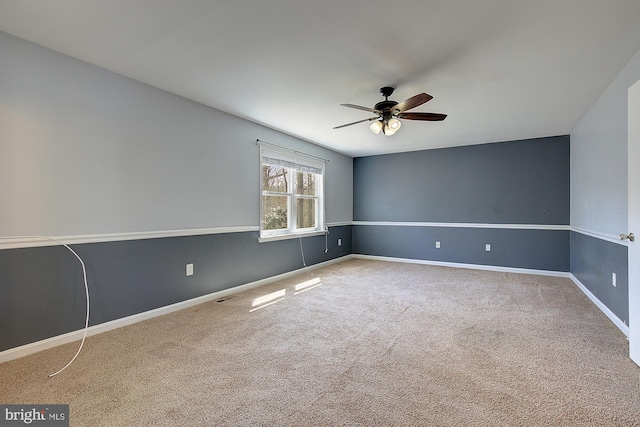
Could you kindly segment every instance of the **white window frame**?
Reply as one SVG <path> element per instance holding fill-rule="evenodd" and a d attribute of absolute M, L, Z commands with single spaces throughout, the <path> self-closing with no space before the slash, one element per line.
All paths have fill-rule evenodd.
<path fill-rule="evenodd" d="M 326 232 L 324 203 L 325 203 L 324 187 L 325 167 L 325 161 L 315 157 L 284 149 L 280 150 L 273 147 L 260 146 L 260 225 L 259 241 L 264 242 L 324 234 Z M 285 196 L 289 199 L 287 212 L 288 222 L 288 229 L 268 230 L 263 229 L 264 208 L 263 197 L 268 195 L 277 196 Z M 287 179 L 290 184 L 287 193 L 272 193 L 263 190 L 263 174 L 262 169 L 264 164 L 279 164 L 288 169 L 288 175 Z M 310 199 L 316 199 L 315 213 L 316 227 L 296 229 L 296 208 L 298 199 Z M 297 171 L 314 173 L 318 176 L 316 180 L 316 196 L 296 195 L 296 175 Z"/>

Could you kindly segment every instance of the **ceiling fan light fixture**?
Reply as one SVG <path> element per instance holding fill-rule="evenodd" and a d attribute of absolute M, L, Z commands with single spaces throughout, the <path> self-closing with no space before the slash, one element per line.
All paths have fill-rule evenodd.
<path fill-rule="evenodd" d="M 383 131 L 384 135 L 389 136 L 391 136 L 395 134 L 397 130 L 397 128 L 393 128 L 387 124 L 387 125 L 384 126 Z"/>
<path fill-rule="evenodd" d="M 370 129 L 376 134 L 379 134 L 383 129 L 383 125 L 381 121 L 377 120 L 370 125 Z"/>
<path fill-rule="evenodd" d="M 394 118 L 393 118 L 388 121 L 388 126 L 395 131 L 396 131 L 401 127 L 401 123 L 398 119 Z"/>

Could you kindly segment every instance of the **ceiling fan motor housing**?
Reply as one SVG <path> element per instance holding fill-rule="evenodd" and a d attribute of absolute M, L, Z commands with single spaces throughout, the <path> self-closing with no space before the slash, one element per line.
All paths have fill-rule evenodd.
<path fill-rule="evenodd" d="M 380 119 L 384 122 L 386 122 L 392 118 L 392 110 L 398 103 L 394 101 L 384 101 L 377 103 L 374 108 L 377 110 L 381 111 L 381 115 Z"/>
<path fill-rule="evenodd" d="M 381 87 L 380 92 L 385 98 L 385 100 L 375 104 L 374 109 L 382 112 L 380 119 L 385 123 L 392 118 L 392 110 L 399 102 L 388 100 L 388 97 L 392 95 L 395 88 L 390 86 L 388 87 Z"/>

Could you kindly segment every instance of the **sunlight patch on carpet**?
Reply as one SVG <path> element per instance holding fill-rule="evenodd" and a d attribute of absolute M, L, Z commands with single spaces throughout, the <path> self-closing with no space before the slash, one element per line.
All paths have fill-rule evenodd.
<path fill-rule="evenodd" d="M 294 286 L 294 295 L 297 295 L 322 285 L 321 279 L 318 277 L 299 283 Z"/>
<path fill-rule="evenodd" d="M 286 292 L 285 288 L 281 290 L 267 294 L 263 296 L 254 299 L 251 305 L 253 308 L 249 311 L 252 312 L 261 309 L 278 302 L 284 300 Z"/>

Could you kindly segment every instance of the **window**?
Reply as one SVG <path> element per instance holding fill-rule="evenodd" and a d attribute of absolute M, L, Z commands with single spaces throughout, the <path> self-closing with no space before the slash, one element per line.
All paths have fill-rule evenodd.
<path fill-rule="evenodd" d="M 297 153 L 286 153 L 261 146 L 261 207 L 260 238 L 266 240 L 274 240 L 280 238 L 296 237 L 303 234 L 324 232 L 324 202 L 323 191 L 324 161 Z"/>

